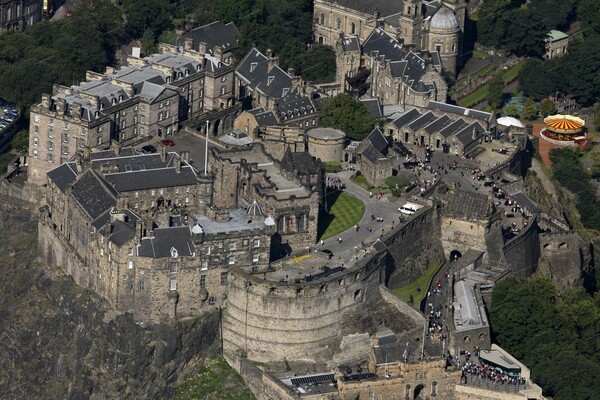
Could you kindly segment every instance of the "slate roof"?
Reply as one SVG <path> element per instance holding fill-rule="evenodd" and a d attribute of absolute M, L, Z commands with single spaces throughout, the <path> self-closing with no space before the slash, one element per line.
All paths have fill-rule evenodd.
<path fill-rule="evenodd" d="M 427 125 L 426 125 L 424 129 L 427 133 L 432 134 L 440 130 L 444 127 L 452 122 L 448 116 L 444 115 L 443 115 Z"/>
<path fill-rule="evenodd" d="M 453 135 L 461 130 L 466 124 L 466 123 L 462 118 L 457 120 L 456 120 L 451 123 L 440 130 L 440 134 L 445 138 L 447 138 L 452 135 Z"/>
<path fill-rule="evenodd" d="M 111 229 L 110 234 L 107 239 L 119 247 L 124 245 L 136 237 L 137 232 L 136 231 L 135 221 L 124 222 L 120 220 L 116 220 L 111 223 Z M 105 233 L 103 227 L 100 232 L 101 234 L 106 235 L 106 231 Z"/>
<path fill-rule="evenodd" d="M 475 192 L 469 192 L 461 190 L 457 190 L 451 194 L 445 210 L 447 214 L 460 218 L 479 219 L 484 219 L 488 213 L 490 203 L 487 196 L 483 194 Z"/>
<path fill-rule="evenodd" d="M 190 229 L 188 226 L 158 228 L 154 229 L 154 237 L 144 237 L 137 248 L 137 253 L 139 257 L 160 258 L 164 258 L 171 257 L 171 248 L 177 249 L 178 256 L 182 257 L 195 255 L 195 250 Z"/>
<path fill-rule="evenodd" d="M 444 112 L 467 116 L 473 118 L 487 121 L 491 121 L 492 114 L 487 112 L 476 110 L 458 106 L 440 102 L 434 101 L 429 101 L 427 108 L 431 110 L 436 110 Z"/>
<path fill-rule="evenodd" d="M 192 167 L 184 164 L 181 167 L 181 172 L 177 173 L 175 167 L 171 167 L 159 169 L 130 171 L 129 172 L 107 173 L 104 178 L 112 184 L 118 192 L 126 192 L 158 188 L 193 185 L 196 183 L 196 174 Z"/>
<path fill-rule="evenodd" d="M 380 13 L 380 17 L 384 17 L 402 11 L 402 5 L 399 3 L 387 0 L 325 0 L 325 2 L 333 4 L 336 3 L 343 7 L 362 12 L 368 14 L 373 15 L 376 9 Z"/>
<path fill-rule="evenodd" d="M 412 109 L 406 112 L 392 122 L 393 125 L 397 128 L 399 128 L 408 124 L 420 117 L 421 114 L 414 108 L 412 108 Z"/>
<path fill-rule="evenodd" d="M 436 119 L 436 117 L 433 113 L 429 112 L 426 112 L 428 113 L 422 115 L 409 124 L 409 128 L 415 131 L 420 128 L 426 125 L 427 125 Z"/>
<path fill-rule="evenodd" d="M 76 162 L 67 162 L 52 170 L 47 173 L 48 176 L 57 187 L 65 194 L 67 188 L 74 182 L 77 177 L 76 166 Z"/>
<path fill-rule="evenodd" d="M 268 58 L 254 47 L 249 52 L 240 63 L 236 69 L 236 75 L 246 82 L 252 89 L 256 90 L 269 97 L 277 99 L 285 97 L 290 91 L 292 87 L 292 78 L 276 64 L 268 71 Z"/>
<path fill-rule="evenodd" d="M 309 97 L 305 96 L 301 96 L 290 92 L 277 104 L 276 111 L 280 121 L 284 121 L 288 119 L 291 119 L 314 113 L 316 109 Z"/>
<path fill-rule="evenodd" d="M 247 145 L 253 143 L 253 139 L 249 137 L 246 133 L 240 131 L 234 130 L 234 131 L 216 138 L 222 142 L 230 145 L 239 146 Z"/>
<path fill-rule="evenodd" d="M 106 185 L 101 182 L 101 178 L 94 173 L 91 169 L 82 174 L 72 186 L 71 195 L 89 216 L 92 221 L 95 220 L 107 210 L 116 206 L 116 198 L 117 194 Z"/>
<path fill-rule="evenodd" d="M 118 156 L 112 151 L 105 151 L 103 155 L 92 160 L 92 167 L 96 169 L 100 169 L 102 165 L 109 165 L 115 169 L 110 172 L 124 172 L 150 170 L 170 167 L 174 166 L 175 153 L 171 152 L 167 154 L 164 161 L 162 161 L 159 153 L 147 154 L 143 155 L 137 154 L 128 155 L 129 153 L 122 153 Z"/>
<path fill-rule="evenodd" d="M 212 54 L 214 46 L 223 46 L 224 51 L 228 51 L 237 45 L 239 32 L 233 21 L 225 24 L 221 21 L 216 21 L 194 29 L 186 33 L 182 37 L 182 39 L 188 38 L 192 38 L 193 40 L 192 48 L 197 50 L 200 42 L 206 43 L 208 52 Z"/>
<path fill-rule="evenodd" d="M 267 111 L 255 115 L 257 122 L 260 126 L 273 126 L 280 125 L 280 123 L 275 114 L 273 111 Z"/>
<path fill-rule="evenodd" d="M 465 146 L 466 146 L 474 141 L 478 140 L 483 134 L 484 130 L 482 126 L 477 122 L 472 123 L 467 126 L 463 127 L 460 131 L 455 134 L 455 137 Z M 477 131 L 475 139 L 473 137 L 473 130 Z"/>
<path fill-rule="evenodd" d="M 377 151 L 383 155 L 385 155 L 389 146 L 389 143 L 387 139 L 379 129 L 375 128 L 366 138 Z"/>
<path fill-rule="evenodd" d="M 386 32 L 380 28 L 376 28 L 369 36 L 363 44 L 363 53 L 372 57 L 377 57 L 393 61 L 402 61 L 404 57 L 403 46 L 395 39 Z"/>
<path fill-rule="evenodd" d="M 362 99 L 360 100 L 367 109 L 373 118 L 382 118 L 383 116 L 383 110 L 378 98 L 374 98 L 376 99 Z"/>
<path fill-rule="evenodd" d="M 344 51 L 360 51 L 360 44 L 358 38 L 355 36 L 345 36 L 342 40 L 342 44 Z"/>
<path fill-rule="evenodd" d="M 363 149 L 361 153 L 363 157 L 367 158 L 371 163 L 375 163 L 380 160 L 386 158 L 383 154 L 373 147 L 373 145 L 369 142 Z"/>

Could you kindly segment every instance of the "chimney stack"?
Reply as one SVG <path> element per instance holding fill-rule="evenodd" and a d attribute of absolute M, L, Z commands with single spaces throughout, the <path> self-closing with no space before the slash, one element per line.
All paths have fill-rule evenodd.
<path fill-rule="evenodd" d="M 472 133 L 472 139 L 475 140 L 477 139 L 477 131 L 475 127 L 474 126 Z"/>
<path fill-rule="evenodd" d="M 202 55 L 206 54 L 207 52 L 207 43 L 203 42 L 200 42 L 198 46 L 198 52 Z"/>
<path fill-rule="evenodd" d="M 160 148 L 160 158 L 162 162 L 165 162 L 166 160 L 166 147 L 163 145 L 161 145 Z"/>
<path fill-rule="evenodd" d="M 181 171 L 181 167 L 182 161 L 181 157 L 176 157 L 175 160 L 175 169 L 177 173 L 180 173 Z"/>
<path fill-rule="evenodd" d="M 187 37 L 184 40 L 184 49 L 187 50 L 192 50 L 193 44 L 193 38 Z"/>
<path fill-rule="evenodd" d="M 278 65 L 278 57 L 273 56 L 272 51 L 271 49 L 268 49 L 266 53 L 267 53 L 268 63 L 268 71 L 270 71 L 274 66 Z"/>

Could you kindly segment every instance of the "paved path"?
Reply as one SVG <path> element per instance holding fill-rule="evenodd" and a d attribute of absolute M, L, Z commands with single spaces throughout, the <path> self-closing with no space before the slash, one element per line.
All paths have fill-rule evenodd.
<path fill-rule="evenodd" d="M 357 233 L 353 227 L 324 241 L 324 245 L 317 244 L 318 249 L 328 249 L 332 251 L 335 259 L 345 262 L 349 261 L 356 256 L 364 253 L 364 250 L 355 251 L 354 246 L 362 247 L 362 244 L 368 246 L 382 235 L 382 228 L 385 234 L 392 229 L 392 225 L 396 226 L 399 221 L 397 208 L 402 204 L 402 200 L 394 201 L 389 201 L 386 195 L 378 201 L 375 195 L 370 199 L 368 191 L 351 181 L 350 178 L 353 172 L 349 171 L 343 171 L 336 174 L 328 174 L 339 178 L 346 186 L 345 192 L 361 200 L 365 205 L 365 212 L 362 218 L 358 224 L 360 229 Z M 370 218 L 372 216 L 384 218 L 384 222 L 378 222 Z M 367 230 L 367 226 L 371 226 L 373 230 L 370 234 Z M 342 242 L 338 242 L 338 237 L 342 238 Z"/>

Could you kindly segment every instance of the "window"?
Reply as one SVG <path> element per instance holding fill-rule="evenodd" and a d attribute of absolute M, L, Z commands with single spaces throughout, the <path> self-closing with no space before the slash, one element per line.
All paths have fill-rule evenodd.
<path fill-rule="evenodd" d="M 227 272 L 222 272 L 221 275 L 221 281 L 220 279 L 221 285 L 225 285 L 227 284 L 228 274 Z"/>
<path fill-rule="evenodd" d="M 222 76 L 221 78 L 221 82 L 225 82 L 226 80 L 226 76 Z"/>
<path fill-rule="evenodd" d="M 171 278 L 170 281 L 169 290 L 173 291 L 176 290 L 177 290 L 177 279 L 175 278 Z"/>
<path fill-rule="evenodd" d="M 247 239 L 243 239 L 243 245 L 244 247 L 248 246 L 249 242 L 249 240 Z"/>
<path fill-rule="evenodd" d="M 144 124 L 145 122 L 145 118 L 142 114 L 140 117 L 140 123 Z"/>
<path fill-rule="evenodd" d="M 39 139 L 38 138 L 34 138 L 33 140 L 33 144 L 36 146 L 38 145 L 39 141 Z"/>
<path fill-rule="evenodd" d="M 341 29 L 341 22 L 340 18 L 337 18 L 336 23 L 336 29 L 339 29 L 337 30 Z"/>
<path fill-rule="evenodd" d="M 124 274 L 126 275 L 123 275 L 123 281 L 124 283 L 127 282 L 128 278 L 128 275 Z"/>
<path fill-rule="evenodd" d="M 230 242 L 229 245 L 229 250 L 236 250 L 236 242 Z"/>
<path fill-rule="evenodd" d="M 320 13 L 319 20 L 319 24 L 323 25 L 324 23 L 324 13 Z"/>
<path fill-rule="evenodd" d="M 54 161 L 53 158 L 53 154 L 51 153 L 49 153 L 47 158 L 48 162 L 52 162 L 51 163 Z"/>
<path fill-rule="evenodd" d="M 133 256 L 134 249 L 133 248 L 129 248 L 128 250 L 128 254 L 129 256 Z"/>
<path fill-rule="evenodd" d="M 260 247 L 260 239 L 254 239 L 253 242 L 253 247 L 255 248 Z"/>
<path fill-rule="evenodd" d="M 34 117 L 34 121 L 37 122 L 41 121 L 40 120 L 40 116 L 36 114 Z"/>
<path fill-rule="evenodd" d="M 209 266 L 208 260 L 203 260 L 201 263 L 201 271 L 205 271 L 208 270 L 208 264 Z"/>
<path fill-rule="evenodd" d="M 235 264 L 235 256 L 229 256 L 228 259 L 228 264 L 231 265 Z"/>
<path fill-rule="evenodd" d="M 161 102 L 159 105 L 159 109 L 160 107 L 162 109 L 164 105 L 165 104 Z"/>
<path fill-rule="evenodd" d="M 253 254 L 253 259 L 251 260 L 255 263 L 259 262 L 260 260 L 260 254 Z"/>
<path fill-rule="evenodd" d="M 169 106 L 170 104 L 170 100 L 166 100 L 166 105 Z"/>
<path fill-rule="evenodd" d="M 102 138 L 103 137 L 99 136 L 97 138 L 97 144 L 98 146 L 102 144 Z"/>
<path fill-rule="evenodd" d="M 133 269 L 134 265 L 133 261 L 128 261 L 128 269 Z"/>
<path fill-rule="evenodd" d="M 297 217 L 297 221 L 296 222 L 298 231 L 304 231 L 305 229 L 305 218 L 303 214 L 299 214 Z"/>
<path fill-rule="evenodd" d="M 34 158 L 38 158 L 38 150 L 33 150 L 33 154 Z"/>
<path fill-rule="evenodd" d="M 126 112 L 124 109 L 121 114 L 123 116 L 127 115 L 126 114 Z"/>
<path fill-rule="evenodd" d="M 210 296 L 208 300 L 209 304 L 210 305 L 214 305 L 216 301 L 215 297 L 213 296 L 211 296 L 211 298 Z"/>
<path fill-rule="evenodd" d="M 200 275 L 200 288 L 205 288 L 206 286 L 206 275 Z"/>
<path fill-rule="evenodd" d="M 355 34 L 356 28 L 356 26 L 354 22 L 352 22 L 351 25 L 351 34 Z"/>
<path fill-rule="evenodd" d="M 35 125 L 37 126 L 34 126 L 34 133 L 38 134 L 39 132 L 39 126 Z"/>
<path fill-rule="evenodd" d="M 143 291 L 142 292 L 146 289 L 145 288 L 144 280 L 140 280 L 139 283 L 139 291 Z"/>
<path fill-rule="evenodd" d="M 225 95 L 226 89 L 227 88 L 223 87 L 221 89 L 221 95 Z"/>
<path fill-rule="evenodd" d="M 178 271 L 178 263 L 171 263 L 170 266 L 170 273 L 173 274 L 177 273 Z"/>

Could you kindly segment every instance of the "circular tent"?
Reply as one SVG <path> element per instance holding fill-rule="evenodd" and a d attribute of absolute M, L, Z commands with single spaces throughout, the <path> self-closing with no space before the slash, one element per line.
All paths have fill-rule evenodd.
<path fill-rule="evenodd" d="M 581 143 L 586 140 L 585 123 L 584 119 L 569 115 L 553 115 L 545 118 L 544 121 L 545 127 L 541 130 L 540 134 L 543 139 L 554 144 L 566 146 L 577 146 L 577 143 Z"/>

